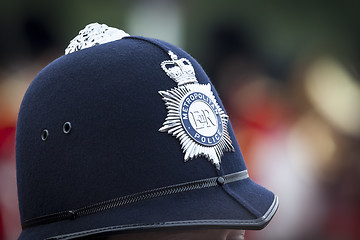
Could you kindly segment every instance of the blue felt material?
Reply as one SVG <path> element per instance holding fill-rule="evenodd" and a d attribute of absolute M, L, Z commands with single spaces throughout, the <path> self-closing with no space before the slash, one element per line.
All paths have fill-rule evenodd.
<path fill-rule="evenodd" d="M 17 174 L 20 212 L 22 221 L 61 211 L 75 209 L 122 196 L 160 187 L 236 172 L 246 169 L 244 161 L 230 124 L 228 130 L 236 152 L 225 152 L 222 160 L 220 172 L 205 158 L 199 157 L 184 163 L 184 157 L 178 140 L 169 134 L 158 131 L 166 117 L 167 111 L 159 92 L 176 87 L 176 83 L 165 74 L 159 64 L 165 60 L 169 60 L 168 50 L 173 51 L 179 58 L 184 57 L 190 60 L 194 68 L 199 84 L 211 82 L 201 67 L 192 57 L 182 50 L 170 44 L 157 40 L 139 37 L 130 37 L 83 50 L 58 58 L 41 71 L 30 85 L 24 97 L 19 114 L 16 139 Z M 56 233 L 66 233 L 111 225 L 131 224 L 142 219 L 145 223 L 197 219 L 252 219 L 264 214 L 274 199 L 274 195 L 262 188 L 244 181 L 241 186 L 233 183 L 225 188 L 215 188 L 154 199 L 86 217 L 71 222 L 65 221 L 27 229 L 22 234 L 23 239 L 41 239 L 34 236 L 49 236 Z M 72 128 L 69 134 L 63 134 L 62 127 L 65 122 L 71 122 Z M 43 129 L 47 129 L 49 133 L 47 140 L 43 142 L 40 137 Z M 224 109 L 216 91 L 212 86 L 217 102 Z M 256 209 L 255 214 L 250 209 Z"/>

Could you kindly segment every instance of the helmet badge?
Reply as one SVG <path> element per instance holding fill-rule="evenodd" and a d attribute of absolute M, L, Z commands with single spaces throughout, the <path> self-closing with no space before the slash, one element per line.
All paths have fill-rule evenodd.
<path fill-rule="evenodd" d="M 199 84 L 196 78 L 194 69 L 191 63 L 188 59 L 184 58 L 179 59 L 172 51 L 168 51 L 171 60 L 166 60 L 161 63 L 161 67 L 170 78 L 176 82 L 179 86 L 168 90 L 159 92 L 165 104 L 168 111 L 167 116 L 163 125 L 158 131 L 165 132 L 177 138 L 180 142 L 181 147 L 184 153 L 184 162 L 197 157 L 204 157 L 216 166 L 217 169 L 220 169 L 221 158 L 224 151 L 234 151 L 231 139 L 227 130 L 228 121 L 228 117 L 223 110 L 218 104 L 212 91 L 210 83 L 206 84 Z"/>

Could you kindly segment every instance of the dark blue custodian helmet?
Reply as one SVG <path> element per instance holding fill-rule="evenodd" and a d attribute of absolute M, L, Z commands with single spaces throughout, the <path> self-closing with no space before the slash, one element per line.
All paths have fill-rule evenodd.
<path fill-rule="evenodd" d="M 74 39 L 67 49 L 68 54 L 57 59 L 44 68 L 31 83 L 24 97 L 19 113 L 16 140 L 17 174 L 20 215 L 23 229 L 19 239 L 69 239 L 97 234 L 154 229 L 194 227 L 249 229 L 262 229 L 270 221 L 278 207 L 278 199 L 274 194 L 255 183 L 249 178 L 243 158 L 219 96 L 201 66 L 189 55 L 177 47 L 162 41 L 148 38 L 131 36 L 105 25 L 91 24 Z"/>

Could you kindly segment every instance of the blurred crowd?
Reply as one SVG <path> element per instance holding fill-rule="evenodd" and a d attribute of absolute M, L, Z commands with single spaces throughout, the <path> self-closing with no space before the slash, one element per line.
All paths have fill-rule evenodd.
<path fill-rule="evenodd" d="M 359 52 L 353 55 L 339 54 L 327 51 L 299 51 L 290 58 L 273 65 L 271 54 L 264 57 L 264 53 L 245 26 L 223 23 L 225 24 L 205 26 L 208 32 L 206 45 L 186 43 L 186 31 L 176 33 L 183 38 L 174 40 L 198 59 L 210 76 L 224 103 L 246 162 L 250 175 L 255 181 L 276 193 L 280 200 L 280 207 L 272 222 L 263 231 L 247 231 L 246 236 L 247 240 L 278 239 L 360 239 L 360 97 Z M 15 137 L 17 113 L 24 93 L 31 81 L 42 68 L 62 54 L 61 49 L 65 49 L 66 44 L 49 40 L 41 44 L 32 46 L 40 54 L 31 54 L 8 61 L 2 59 L 0 69 L 0 240 L 16 239 L 21 230 L 17 202 L 15 163 Z M 45 38 L 48 24 L 40 21 L 27 21 L 28 41 L 38 43 Z M 183 12 L 192 5 L 188 3 L 180 6 Z M 121 25 L 104 22 L 110 26 L 122 28 Z M 144 34 L 138 30 L 131 30 L 138 35 Z M 166 5 L 164 1 L 154 1 L 161 4 Z M 178 16 L 177 24 L 183 20 Z M 201 51 L 190 51 L 200 47 Z M 78 30 L 85 26 L 78 24 Z M 124 26 L 135 26 L 129 23 Z"/>
<path fill-rule="evenodd" d="M 261 184 L 274 191 L 280 197 L 280 207 L 271 224 L 262 231 L 248 231 L 246 239 L 360 239 L 360 85 L 356 62 L 327 54 L 302 53 L 287 66 L 284 79 L 277 79 L 270 74 L 265 63 L 261 60 L 247 35 L 239 34 L 239 28 L 229 28 L 223 26 L 216 31 L 212 39 L 217 39 L 216 44 L 220 44 L 221 51 L 213 57 L 217 60 L 212 69 L 212 78 L 224 102 L 241 148 L 251 177 Z"/>

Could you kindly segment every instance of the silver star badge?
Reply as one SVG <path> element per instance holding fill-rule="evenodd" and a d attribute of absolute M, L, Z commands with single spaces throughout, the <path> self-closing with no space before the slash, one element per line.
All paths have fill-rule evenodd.
<path fill-rule="evenodd" d="M 219 169 L 221 161 L 224 151 L 234 151 L 231 139 L 227 130 L 228 121 L 228 117 L 218 104 L 212 91 L 210 84 L 199 84 L 195 76 L 195 72 L 190 61 L 185 58 L 179 59 L 173 52 L 169 51 L 168 53 L 172 60 L 166 60 L 161 63 L 162 68 L 168 76 L 176 82 L 179 86 L 172 89 L 164 91 L 159 91 L 168 111 L 167 116 L 163 125 L 159 130 L 161 132 L 166 132 L 177 138 L 180 142 L 181 148 L 184 153 L 184 160 L 185 162 L 191 159 L 202 156 L 206 158 Z"/>

